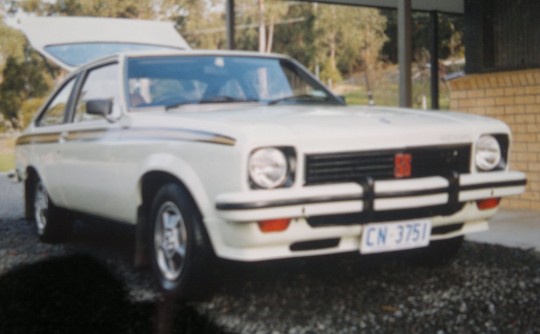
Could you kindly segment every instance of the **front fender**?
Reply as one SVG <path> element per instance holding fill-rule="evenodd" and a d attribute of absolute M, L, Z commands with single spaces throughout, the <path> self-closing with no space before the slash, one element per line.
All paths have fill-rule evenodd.
<path fill-rule="evenodd" d="M 191 194 L 202 214 L 204 216 L 214 209 L 214 207 L 211 203 L 206 190 L 199 176 L 191 166 L 187 162 L 175 155 L 164 153 L 158 153 L 147 157 L 143 162 L 139 170 L 139 181 L 137 185 L 137 197 L 136 201 L 140 206 L 142 203 L 142 183 L 144 175 L 150 172 L 161 172 L 166 173 L 180 180 Z"/>

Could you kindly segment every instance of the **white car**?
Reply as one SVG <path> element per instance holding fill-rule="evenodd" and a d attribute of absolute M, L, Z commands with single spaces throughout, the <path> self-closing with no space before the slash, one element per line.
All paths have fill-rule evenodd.
<path fill-rule="evenodd" d="M 39 236 L 46 241 L 63 240 L 69 233 L 69 213 L 81 213 L 136 225 L 136 258 L 150 260 L 154 274 L 165 292 L 185 297 L 192 294 L 193 284 L 203 277 L 213 256 L 238 261 L 258 261 L 349 252 L 374 253 L 424 249 L 419 255 L 442 261 L 457 252 L 465 234 L 488 230 L 488 221 L 496 212 L 501 197 L 523 193 L 527 179 L 523 173 L 509 170 L 508 161 L 511 134 L 506 124 L 494 119 L 461 113 L 377 107 L 347 106 L 303 67 L 286 56 L 241 52 L 191 51 L 182 39 L 177 45 L 158 44 L 179 51 L 122 52 L 81 66 L 68 54 L 73 44 L 56 45 L 64 59 L 55 60 L 67 68 L 78 67 L 65 78 L 17 141 L 16 172 L 25 185 L 26 215 L 35 222 Z M 49 44 L 30 38 L 36 48 L 54 58 Z M 94 40 L 89 45 L 77 44 L 75 50 L 88 50 L 100 45 Z"/>

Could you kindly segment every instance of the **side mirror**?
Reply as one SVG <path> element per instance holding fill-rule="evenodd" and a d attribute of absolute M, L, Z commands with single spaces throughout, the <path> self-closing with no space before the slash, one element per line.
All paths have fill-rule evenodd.
<path fill-rule="evenodd" d="M 95 99 L 93 100 L 88 100 L 86 103 L 86 113 L 90 115 L 95 115 L 104 117 L 108 122 L 113 123 L 117 120 L 110 116 L 112 112 L 113 103 L 112 99 Z"/>
<path fill-rule="evenodd" d="M 338 99 L 343 105 L 347 105 L 346 98 L 346 96 L 342 95 L 340 95 L 336 97 L 338 98 Z"/>
<path fill-rule="evenodd" d="M 112 104 L 113 106 L 112 100 L 106 99 L 97 99 L 93 100 L 88 100 L 86 103 L 86 113 L 90 115 L 93 115 L 102 116 L 106 118 L 111 114 L 112 110 Z"/>

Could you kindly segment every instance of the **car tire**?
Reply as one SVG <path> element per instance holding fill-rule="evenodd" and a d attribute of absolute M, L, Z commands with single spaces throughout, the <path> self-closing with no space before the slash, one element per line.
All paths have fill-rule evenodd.
<path fill-rule="evenodd" d="M 406 259 L 412 264 L 424 266 L 431 266 L 446 265 L 454 259 L 458 253 L 464 241 L 464 236 L 442 240 L 432 241 L 428 247 L 408 251 Z"/>
<path fill-rule="evenodd" d="M 210 280 L 212 264 L 211 248 L 200 215 L 191 198 L 180 186 L 174 183 L 170 183 L 161 187 L 157 192 L 151 206 L 148 236 L 148 242 L 153 274 L 161 290 L 165 296 L 185 300 L 194 300 L 205 299 L 213 293 L 209 284 Z"/>
<path fill-rule="evenodd" d="M 72 225 L 68 213 L 64 210 L 55 206 L 47 192 L 45 186 L 41 180 L 37 180 L 34 184 L 32 196 L 32 216 L 37 235 L 41 241 L 51 243 L 64 242 L 70 238 L 72 230 Z"/>

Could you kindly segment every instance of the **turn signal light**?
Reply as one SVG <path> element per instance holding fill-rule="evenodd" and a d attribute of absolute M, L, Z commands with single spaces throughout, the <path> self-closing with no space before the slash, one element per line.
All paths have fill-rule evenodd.
<path fill-rule="evenodd" d="M 263 233 L 274 232 L 278 232 L 286 230 L 289 226 L 290 222 L 290 219 L 273 219 L 275 220 L 271 220 L 259 221 L 258 224 L 259 228 Z"/>
<path fill-rule="evenodd" d="M 501 198 L 488 198 L 490 199 L 477 200 L 476 202 L 478 209 L 482 210 L 486 210 L 495 208 L 499 205 Z"/>

